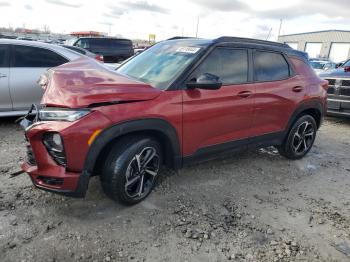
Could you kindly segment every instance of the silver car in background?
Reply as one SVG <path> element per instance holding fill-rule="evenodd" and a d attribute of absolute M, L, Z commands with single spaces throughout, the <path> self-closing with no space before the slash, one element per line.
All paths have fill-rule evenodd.
<path fill-rule="evenodd" d="M 40 76 L 50 68 L 75 60 L 83 56 L 80 54 L 60 46 L 33 41 L 16 40 L 6 39 L 0 39 L 0 117 L 5 116 L 17 116 L 22 115 L 27 112 L 31 104 L 40 102 L 43 92 L 42 88 L 37 83 Z"/>
<path fill-rule="evenodd" d="M 333 62 L 328 60 L 323 60 L 311 59 L 309 60 L 310 64 L 316 73 L 317 74 L 319 75 L 321 73 L 329 70 L 336 69 L 336 63 Z"/>

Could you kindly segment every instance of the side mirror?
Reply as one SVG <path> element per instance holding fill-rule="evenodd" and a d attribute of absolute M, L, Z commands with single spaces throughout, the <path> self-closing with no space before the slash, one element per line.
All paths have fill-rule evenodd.
<path fill-rule="evenodd" d="M 186 83 L 186 85 L 189 89 L 193 89 L 198 88 L 198 89 L 215 90 L 219 89 L 222 85 L 222 82 L 220 81 L 218 76 L 212 74 L 207 73 L 200 75 L 196 80 L 192 80 Z"/>
<path fill-rule="evenodd" d="M 344 69 L 345 72 L 350 72 L 350 66 L 345 66 Z"/>

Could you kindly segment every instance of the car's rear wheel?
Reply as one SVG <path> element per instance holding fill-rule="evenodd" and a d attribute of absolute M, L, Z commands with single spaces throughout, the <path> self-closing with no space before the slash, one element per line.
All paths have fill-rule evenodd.
<path fill-rule="evenodd" d="M 126 204 L 135 204 L 143 200 L 151 193 L 158 175 L 162 161 L 161 148 L 160 144 L 152 138 L 146 137 L 126 137 L 114 145 L 107 158 L 101 175 L 101 181 L 104 192 L 111 198 Z"/>
<path fill-rule="evenodd" d="M 279 153 L 285 157 L 291 159 L 299 159 L 305 156 L 311 149 L 316 138 L 317 126 L 315 119 L 310 115 L 303 115 L 293 124 L 290 130 L 286 139 L 282 145 L 278 147 Z"/>

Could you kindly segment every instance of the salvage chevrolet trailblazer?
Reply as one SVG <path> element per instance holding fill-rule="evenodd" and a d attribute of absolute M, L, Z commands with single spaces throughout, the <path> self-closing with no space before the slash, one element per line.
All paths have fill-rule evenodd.
<path fill-rule="evenodd" d="M 105 193 L 113 199 L 128 204 L 135 204 L 148 196 L 152 189 L 163 165 L 177 169 L 194 160 L 198 160 L 232 150 L 250 147 L 276 146 L 280 154 L 290 159 L 300 159 L 308 153 L 312 146 L 326 110 L 326 98 L 328 82 L 319 78 L 310 67 L 306 54 L 295 50 L 284 44 L 258 40 L 229 37 L 222 37 L 214 40 L 192 39 L 175 39 L 161 42 L 125 63 L 116 71 L 110 71 L 91 59 L 83 58 L 54 68 L 39 80 L 45 92 L 40 105 L 35 105 L 20 123 L 25 129 L 28 154 L 26 162 L 22 164 L 22 169 L 29 174 L 35 186 L 41 189 L 70 196 L 83 197 L 87 190 L 90 177 L 99 176 Z"/>

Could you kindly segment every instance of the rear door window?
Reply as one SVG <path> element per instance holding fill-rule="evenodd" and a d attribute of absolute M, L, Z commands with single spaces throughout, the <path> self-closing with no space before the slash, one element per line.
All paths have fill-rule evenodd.
<path fill-rule="evenodd" d="M 0 45 L 0 67 L 9 67 L 9 46 L 7 45 Z"/>
<path fill-rule="evenodd" d="M 255 51 L 254 54 L 254 72 L 256 81 L 276 81 L 286 79 L 290 76 L 290 70 L 289 65 L 283 55 L 279 53 L 262 51 Z"/>
<path fill-rule="evenodd" d="M 197 68 L 195 72 L 195 76 L 197 77 L 205 73 L 209 73 L 218 76 L 224 85 L 243 83 L 246 83 L 248 80 L 248 51 L 245 49 L 218 48 L 217 48 L 211 52 L 201 65 Z"/>
<path fill-rule="evenodd" d="M 13 48 L 13 67 L 38 67 L 45 68 L 56 67 L 69 61 L 65 58 L 50 50 L 41 48 L 28 46 L 14 45 Z"/>

